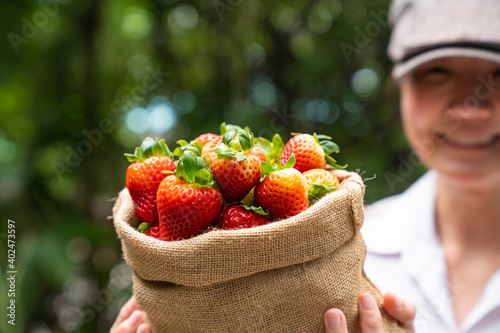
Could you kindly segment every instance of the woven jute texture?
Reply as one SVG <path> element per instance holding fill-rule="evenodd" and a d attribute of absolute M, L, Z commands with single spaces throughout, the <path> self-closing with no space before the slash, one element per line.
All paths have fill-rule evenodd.
<path fill-rule="evenodd" d="M 384 332 L 405 332 L 383 311 L 381 294 L 365 275 L 362 268 L 366 252 L 365 244 L 359 231 L 364 219 L 363 203 L 364 185 L 358 174 L 344 171 L 334 171 L 343 182 L 338 190 L 326 196 L 301 214 L 263 226 L 248 229 L 212 231 L 186 240 L 169 242 L 157 240 L 134 230 L 140 222 L 135 214 L 130 196 L 126 189 L 120 192 L 113 211 L 114 224 L 122 245 L 125 260 L 134 270 L 133 292 L 140 307 L 144 309 L 155 333 L 210 332 L 310 332 L 324 332 L 323 316 L 326 310 L 332 307 L 340 308 L 346 316 L 350 333 L 359 332 L 357 299 L 361 293 L 368 292 L 374 295 L 383 313 Z"/>

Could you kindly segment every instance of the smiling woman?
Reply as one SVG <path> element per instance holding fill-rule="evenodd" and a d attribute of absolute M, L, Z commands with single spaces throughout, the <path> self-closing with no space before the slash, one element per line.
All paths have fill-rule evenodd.
<path fill-rule="evenodd" d="M 490 91 L 483 85 L 486 80 L 500 85 L 500 64 L 478 59 L 455 57 L 434 60 L 426 63 L 404 77 L 401 82 L 402 100 L 401 99 L 403 124 L 410 144 L 427 167 L 442 170 L 442 176 L 449 180 L 464 181 L 483 187 L 493 181 L 500 182 L 500 145 L 499 141 L 500 127 L 500 89 L 491 87 Z M 424 145 L 425 141 L 432 145 Z"/>

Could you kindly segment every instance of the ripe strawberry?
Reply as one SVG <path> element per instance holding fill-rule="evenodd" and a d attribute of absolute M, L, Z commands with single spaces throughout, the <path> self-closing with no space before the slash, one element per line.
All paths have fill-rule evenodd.
<path fill-rule="evenodd" d="M 193 237 L 207 233 L 212 231 L 216 231 L 221 230 L 219 227 L 215 226 L 209 226 L 209 227 L 205 229 L 199 230 L 191 237 Z"/>
<path fill-rule="evenodd" d="M 157 198 L 160 232 L 160 239 L 170 241 L 189 238 L 197 234 L 199 230 L 205 229 L 214 223 L 219 216 L 223 208 L 223 199 L 219 190 L 213 187 L 216 185 L 212 179 L 211 175 L 201 157 L 196 156 L 194 152 L 187 150 L 178 163 L 174 176 L 165 178 L 158 189 Z"/>
<path fill-rule="evenodd" d="M 255 150 L 253 143 L 253 135 L 242 129 L 236 132 L 232 131 L 226 133 L 223 138 L 223 145 L 212 151 L 218 155 L 211 159 L 210 165 L 212 172 L 214 178 L 220 186 L 222 194 L 227 202 L 236 202 L 242 200 L 259 181 L 262 174 L 260 166 L 262 156 L 261 151 Z M 232 140 L 236 136 L 238 140 Z"/>
<path fill-rule="evenodd" d="M 126 174 L 126 186 L 129 191 L 133 201 L 136 214 L 141 221 L 151 223 L 158 221 L 158 215 L 156 201 L 156 193 L 160 184 L 164 178 L 169 175 L 162 173 L 163 170 L 174 171 L 176 167 L 172 159 L 173 157 L 164 140 L 159 141 L 148 137 L 143 142 L 140 147 L 136 148 L 134 154 L 125 154 L 128 160 L 133 163 L 128 167 Z"/>
<path fill-rule="evenodd" d="M 210 133 L 206 133 L 199 136 L 192 141 L 194 141 L 198 142 L 203 146 L 207 145 L 207 144 L 215 146 L 220 145 L 218 144 L 222 143 L 222 137 L 216 134 Z"/>
<path fill-rule="evenodd" d="M 223 230 L 244 228 L 248 228 L 256 226 L 264 225 L 270 222 L 270 221 L 266 214 L 261 208 L 244 206 L 240 205 L 231 205 L 225 212 L 222 218 L 221 223 L 221 227 Z"/>
<path fill-rule="evenodd" d="M 292 153 L 287 163 L 283 166 L 273 167 L 269 162 L 262 162 L 262 172 L 265 176 L 264 180 L 256 185 L 254 192 L 256 202 L 263 208 L 267 210 L 274 219 L 282 219 L 296 215 L 305 210 L 309 207 L 308 193 L 307 186 L 307 182 L 303 175 L 297 170 L 291 167 L 295 164 L 295 157 Z"/>
<path fill-rule="evenodd" d="M 197 142 L 199 142 L 202 146 L 201 155 L 205 160 L 206 161 L 211 160 L 214 156 L 215 154 L 211 152 L 218 146 L 222 143 L 222 137 L 216 134 L 208 133 L 206 133 L 199 136 L 192 141 Z"/>
<path fill-rule="evenodd" d="M 155 237 L 153 238 L 159 239 L 159 224 L 158 222 L 152 223 L 144 223 L 144 222 L 140 224 L 138 228 L 138 231 L 143 233 L 148 236 Z"/>
<path fill-rule="evenodd" d="M 317 201 L 322 197 L 328 193 L 335 190 L 338 186 L 339 182 L 338 178 L 334 176 L 331 172 L 323 169 L 312 169 L 303 173 L 304 178 L 305 177 L 308 184 L 308 193 L 310 206 Z"/>
<path fill-rule="evenodd" d="M 296 155 L 296 163 L 294 168 L 302 172 L 312 169 L 324 169 L 327 162 L 337 168 L 345 168 L 336 164 L 336 162 L 329 154 L 339 151 L 339 147 L 334 142 L 330 141 L 331 137 L 323 135 L 296 134 L 288 141 L 283 150 L 280 161 L 283 166 L 287 162 L 292 153 Z"/>

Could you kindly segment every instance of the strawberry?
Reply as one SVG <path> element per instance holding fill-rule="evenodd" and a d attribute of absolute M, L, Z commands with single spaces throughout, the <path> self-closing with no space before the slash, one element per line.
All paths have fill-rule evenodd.
<path fill-rule="evenodd" d="M 262 149 L 256 146 L 254 146 L 252 150 L 248 153 L 256 156 L 263 162 L 267 161 L 266 160 L 266 156 Z"/>
<path fill-rule="evenodd" d="M 128 167 L 126 174 L 126 186 L 129 191 L 133 201 L 136 214 L 141 221 L 151 223 L 158 221 L 158 215 L 156 201 L 156 194 L 159 186 L 163 179 L 169 175 L 162 173 L 163 170 L 174 171 L 176 167 L 172 159 L 173 157 L 164 140 L 159 141 L 148 137 L 143 142 L 140 147 L 136 148 L 134 154 L 125 154 L 128 160 L 133 163 Z"/>
<path fill-rule="evenodd" d="M 286 163 L 291 155 L 291 154 L 295 154 L 296 158 L 296 163 L 294 168 L 302 172 L 312 169 L 324 169 L 327 163 L 337 168 L 345 168 L 344 167 L 337 165 L 335 160 L 329 154 L 340 151 L 338 145 L 331 141 L 330 142 L 331 137 L 314 133 L 314 135 L 306 134 L 296 134 L 288 141 L 283 150 L 280 161 L 283 166 Z"/>
<path fill-rule="evenodd" d="M 236 131 L 228 131 L 223 138 L 223 144 L 212 151 L 217 154 L 211 159 L 210 164 L 213 176 L 219 185 L 226 201 L 229 202 L 236 202 L 242 200 L 259 181 L 262 174 L 260 169 L 261 157 L 265 158 L 260 150 L 256 150 L 253 143 L 254 139 L 252 134 L 242 129 Z M 237 136 L 237 140 L 232 139 Z"/>
<path fill-rule="evenodd" d="M 205 160 L 206 161 L 211 160 L 214 156 L 213 152 L 212 154 L 213 149 L 220 145 L 222 142 L 222 137 L 216 134 L 208 133 L 206 133 L 199 136 L 192 141 L 197 142 L 198 142 L 202 145 L 201 156 L 203 156 Z"/>
<path fill-rule="evenodd" d="M 256 202 L 270 213 L 271 217 L 275 219 L 284 219 L 296 215 L 305 210 L 309 207 L 308 193 L 307 186 L 307 182 L 303 175 L 297 170 L 292 168 L 295 162 L 295 156 L 292 154 L 287 162 L 284 166 L 274 166 L 268 162 L 262 162 L 261 166 L 263 175 L 265 175 L 264 180 L 256 185 L 254 192 Z"/>
<path fill-rule="evenodd" d="M 206 133 L 199 136 L 192 141 L 194 141 L 198 142 L 203 146 L 207 145 L 207 144 L 215 146 L 220 145 L 218 144 L 222 143 L 222 137 L 219 135 L 210 133 Z"/>
<path fill-rule="evenodd" d="M 264 225 L 270 222 L 269 218 L 267 216 L 268 214 L 259 207 L 250 207 L 242 205 L 237 204 L 229 207 L 225 212 L 222 218 L 221 223 L 221 229 L 226 230 L 231 229 L 248 228 L 256 226 Z"/>
<path fill-rule="evenodd" d="M 155 237 L 153 238 L 159 239 L 159 224 L 158 222 L 152 223 L 144 223 L 144 222 L 140 224 L 138 228 L 138 231 L 143 233 L 148 236 Z"/>
<path fill-rule="evenodd" d="M 208 228 L 199 230 L 193 235 L 193 237 L 207 233 L 212 231 L 216 231 L 221 230 L 219 227 L 215 226 L 209 226 Z"/>
<path fill-rule="evenodd" d="M 170 241 L 189 238 L 197 234 L 199 230 L 205 229 L 212 225 L 218 218 L 223 208 L 223 198 L 214 181 L 202 158 L 198 156 L 190 150 L 186 150 L 178 163 L 177 168 L 173 176 L 165 178 L 160 185 L 157 194 L 157 199 L 159 219 L 160 237 L 161 240 Z"/>
<path fill-rule="evenodd" d="M 304 178 L 305 177 L 308 184 L 308 193 L 310 206 L 317 201 L 322 197 L 328 193 L 335 190 L 338 186 L 339 182 L 338 178 L 334 176 L 331 172 L 323 169 L 312 169 L 303 173 Z"/>

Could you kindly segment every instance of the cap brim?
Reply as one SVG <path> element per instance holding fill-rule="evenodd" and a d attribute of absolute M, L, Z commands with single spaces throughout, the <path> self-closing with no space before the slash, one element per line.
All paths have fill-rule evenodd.
<path fill-rule="evenodd" d="M 395 64 L 392 71 L 392 76 L 397 80 L 401 79 L 406 74 L 426 63 L 437 59 L 453 57 L 457 57 L 474 58 L 493 62 L 500 63 L 500 52 L 484 49 L 465 47 L 446 47 L 444 48 L 438 48 L 427 51 L 415 56 L 404 62 Z"/>

